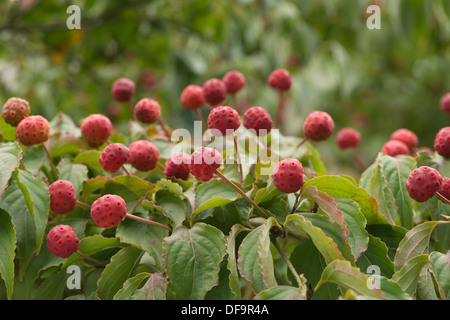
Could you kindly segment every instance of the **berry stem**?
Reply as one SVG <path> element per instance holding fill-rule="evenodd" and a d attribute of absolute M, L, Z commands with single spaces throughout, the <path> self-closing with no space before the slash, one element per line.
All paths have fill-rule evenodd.
<path fill-rule="evenodd" d="M 165 167 L 159 162 L 157 162 L 157 166 L 164 171 Z"/>
<path fill-rule="evenodd" d="M 308 139 L 309 138 L 305 137 L 297 144 L 296 148 L 298 148 L 305 143 Z"/>
<path fill-rule="evenodd" d="M 260 207 L 255 203 L 253 199 L 252 199 L 241 189 L 232 181 L 230 180 L 225 176 L 217 170 L 215 170 L 215 174 L 230 185 L 239 193 L 251 203 L 260 213 L 263 217 L 268 218 L 268 216 L 261 207 Z"/>
<path fill-rule="evenodd" d="M 46 144 L 44 143 L 42 143 L 44 149 L 46 153 L 50 163 L 52 175 L 53 175 L 53 178 L 55 181 L 58 180 L 58 176 L 55 165 L 54 164 L 53 159 L 49 150 Z"/>
<path fill-rule="evenodd" d="M 354 146 L 352 149 L 352 153 L 355 160 L 362 171 L 365 171 L 366 167 L 362 158 Z"/>
<path fill-rule="evenodd" d="M 197 116 L 198 120 L 202 122 L 202 126 L 203 132 L 206 131 L 206 126 L 201 112 L 200 108 L 196 108 L 195 111 L 195 112 Z"/>
<path fill-rule="evenodd" d="M 90 205 L 85 203 L 78 200 L 76 200 L 76 204 L 80 205 L 80 206 L 90 210 L 91 208 L 91 206 Z"/>
<path fill-rule="evenodd" d="M 131 116 L 132 119 L 135 120 L 134 109 L 134 107 L 130 99 L 128 102 L 127 100 L 127 105 L 128 105 Z"/>
<path fill-rule="evenodd" d="M 143 222 L 149 224 L 154 225 L 165 228 L 166 229 L 170 231 L 171 231 L 171 228 L 163 224 L 159 223 L 158 222 L 143 218 L 129 213 L 127 213 L 126 216 L 128 218 Z"/>
<path fill-rule="evenodd" d="M 238 146 L 237 136 L 236 136 L 235 132 L 233 132 L 233 136 L 235 151 L 237 156 L 238 168 L 239 173 L 240 177 L 241 185 L 242 185 L 244 181 L 243 176 L 243 169 L 240 154 Z"/>
<path fill-rule="evenodd" d="M 450 200 L 448 199 L 440 193 L 438 192 L 434 193 L 436 194 L 437 198 L 441 200 L 443 202 L 449 205 L 450 205 Z"/>
<path fill-rule="evenodd" d="M 94 262 L 101 265 L 105 265 L 107 264 L 101 261 L 91 257 L 84 254 L 78 250 L 77 249 L 76 253 L 85 259 L 90 261 L 93 262 Z"/>
<path fill-rule="evenodd" d="M 283 105 L 283 92 L 282 90 L 278 90 L 278 103 L 276 115 L 274 126 L 274 128 L 279 128 L 280 122 L 281 122 Z"/>
<path fill-rule="evenodd" d="M 131 174 L 127 168 L 126 169 L 125 165 L 122 165 L 122 168 L 125 173 L 129 176 L 131 176 Z"/>
<path fill-rule="evenodd" d="M 171 134 L 170 131 L 161 118 L 162 117 L 158 118 L 158 122 L 159 122 L 161 127 L 166 135 L 169 139 L 171 138 Z"/>

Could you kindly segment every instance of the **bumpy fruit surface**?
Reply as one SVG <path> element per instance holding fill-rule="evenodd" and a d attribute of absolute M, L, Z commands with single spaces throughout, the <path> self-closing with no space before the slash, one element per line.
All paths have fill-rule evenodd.
<path fill-rule="evenodd" d="M 390 140 L 397 140 L 402 142 L 406 144 L 407 145 L 410 152 L 414 152 L 417 147 L 418 143 L 418 139 L 417 135 L 413 132 L 405 128 L 401 128 L 393 132 L 390 137 Z"/>
<path fill-rule="evenodd" d="M 215 170 L 219 168 L 222 162 L 222 157 L 218 151 L 212 148 L 205 147 L 201 147 L 192 153 L 189 167 L 191 172 L 197 180 L 204 181 L 209 181 L 213 177 Z"/>
<path fill-rule="evenodd" d="M 67 258 L 78 250 L 79 240 L 77 236 L 72 227 L 62 224 L 51 228 L 48 234 L 46 239 L 48 248 L 50 252 L 56 256 L 63 258 Z"/>
<path fill-rule="evenodd" d="M 303 127 L 303 132 L 306 138 L 310 140 L 318 142 L 323 141 L 327 139 L 331 136 L 334 131 L 335 127 L 334 122 L 330 115 L 326 112 L 322 111 L 314 111 L 309 114 L 305 120 Z"/>
<path fill-rule="evenodd" d="M 450 200 L 450 178 L 446 177 L 442 177 L 441 184 L 441 185 L 437 192 L 438 192 L 447 199 Z"/>
<path fill-rule="evenodd" d="M 60 214 L 64 214 L 70 212 L 75 209 L 77 199 L 76 196 L 76 191 L 73 185 L 70 181 L 66 180 L 58 180 L 51 184 L 48 188 L 50 196 L 50 207 L 53 212 Z"/>
<path fill-rule="evenodd" d="M 137 140 L 129 145 L 129 152 L 130 156 L 128 162 L 135 168 L 141 171 L 147 171 L 151 170 L 155 168 L 159 158 L 160 153 L 158 149 L 155 144 L 147 140 Z"/>
<path fill-rule="evenodd" d="M 205 99 L 203 93 L 203 88 L 199 86 L 195 85 L 188 85 L 182 92 L 180 98 L 180 103 L 186 108 L 192 110 L 199 108 L 205 103 Z"/>
<path fill-rule="evenodd" d="M 164 168 L 164 173 L 165 177 L 173 177 L 178 179 L 187 180 L 189 176 L 190 172 L 189 166 L 191 158 L 189 154 L 182 152 L 172 154 L 166 162 Z"/>
<path fill-rule="evenodd" d="M 99 162 L 105 171 L 114 173 L 118 171 L 129 159 L 130 155 L 129 150 L 126 146 L 120 143 L 111 143 L 103 149 L 101 153 L 99 158 Z"/>
<path fill-rule="evenodd" d="M 15 97 L 12 97 L 7 100 L 3 107 L 2 112 L 2 116 L 6 123 L 10 124 L 12 126 L 16 127 L 19 123 L 22 120 L 28 116 L 30 112 L 29 104 L 27 100 Z"/>
<path fill-rule="evenodd" d="M 283 160 L 276 164 L 274 170 L 272 174 L 273 181 L 278 190 L 285 193 L 293 193 L 299 191 L 302 187 L 304 183 L 304 176 L 303 178 L 304 170 L 302 164 L 296 159 L 287 158 Z"/>
<path fill-rule="evenodd" d="M 240 71 L 234 70 L 230 70 L 232 71 L 227 72 L 222 79 L 228 93 L 234 94 L 241 90 L 245 85 L 246 81 L 244 76 Z"/>
<path fill-rule="evenodd" d="M 126 102 L 130 101 L 134 94 L 136 89 L 136 85 L 135 85 L 134 81 L 131 80 L 127 78 L 118 78 L 113 84 L 111 89 L 111 93 L 114 99 L 119 102 Z"/>
<path fill-rule="evenodd" d="M 361 141 L 361 137 L 360 133 L 356 130 L 352 128 L 343 128 L 337 133 L 336 138 L 336 142 L 338 146 L 341 150 L 349 149 L 350 148 L 354 148 L 359 145 Z"/>
<path fill-rule="evenodd" d="M 270 75 L 268 79 L 268 83 L 272 88 L 277 89 L 283 91 L 289 90 L 291 88 L 292 82 L 292 78 L 290 74 L 287 70 L 283 69 L 275 69 Z"/>
<path fill-rule="evenodd" d="M 205 100 L 209 105 L 214 106 L 220 105 L 225 99 L 226 97 L 226 89 L 225 85 L 222 80 L 215 78 L 214 78 L 207 80 L 203 85 L 203 95 Z"/>
<path fill-rule="evenodd" d="M 447 93 L 441 98 L 440 103 L 440 110 L 445 113 L 450 113 L 450 93 Z"/>
<path fill-rule="evenodd" d="M 106 142 L 110 136 L 112 132 L 112 124 L 109 118 L 101 114 L 91 114 L 82 121 L 81 128 L 81 133 L 85 141 L 90 147 L 95 148 L 100 146 Z"/>
<path fill-rule="evenodd" d="M 208 127 L 216 130 L 212 130 L 212 134 L 216 136 L 220 136 L 220 135 L 224 136 L 232 133 L 239 128 L 241 123 L 239 114 L 236 110 L 228 106 L 218 106 L 210 111 L 207 121 Z"/>
<path fill-rule="evenodd" d="M 255 134 L 259 136 L 263 136 L 267 134 L 271 131 L 273 124 L 272 118 L 268 112 L 263 108 L 258 106 L 254 106 L 246 110 L 243 116 L 243 124 L 247 129 L 251 129 L 255 130 Z"/>
<path fill-rule="evenodd" d="M 161 108 L 158 102 L 155 100 L 147 98 L 143 98 L 135 105 L 134 112 L 135 118 L 139 121 L 145 124 L 150 124 L 154 122 L 159 119 L 161 112 Z"/>
<path fill-rule="evenodd" d="M 450 127 L 445 127 L 441 129 L 440 129 L 437 134 L 435 138 L 434 145 L 434 149 L 437 153 L 446 158 L 450 158 Z"/>
<path fill-rule="evenodd" d="M 26 146 L 36 145 L 44 142 L 48 140 L 50 136 L 50 125 L 47 119 L 39 115 L 32 115 L 34 116 L 29 116 L 22 120 L 18 125 L 16 129 L 16 137 L 19 142 Z"/>
<path fill-rule="evenodd" d="M 381 152 L 386 154 L 387 155 L 394 157 L 398 155 L 406 155 L 410 153 L 408 146 L 403 142 L 396 140 L 388 140 L 382 147 Z"/>
<path fill-rule="evenodd" d="M 406 188 L 411 198 L 419 202 L 423 202 L 429 199 L 441 188 L 442 178 L 440 174 L 436 169 L 427 166 L 423 166 L 413 170 L 410 174 L 406 182 Z"/>
<path fill-rule="evenodd" d="M 91 217 L 94 223 L 99 227 L 109 229 L 118 226 L 125 217 L 127 212 L 126 204 L 123 198 L 117 195 L 110 194 L 106 194 L 93 202 L 91 206 Z"/>

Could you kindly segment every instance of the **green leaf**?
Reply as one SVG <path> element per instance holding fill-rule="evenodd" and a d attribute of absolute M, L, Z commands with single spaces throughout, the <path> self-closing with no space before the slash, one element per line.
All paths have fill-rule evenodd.
<path fill-rule="evenodd" d="M 159 272 L 157 272 L 152 274 L 142 288 L 136 290 L 135 294 L 130 298 L 133 300 L 166 300 L 166 292 L 168 284 L 167 279 Z"/>
<path fill-rule="evenodd" d="M 272 177 L 269 177 L 267 181 L 267 185 L 265 187 L 258 190 L 254 198 L 255 203 L 259 204 L 267 201 L 271 200 L 281 194 L 281 192 L 276 187 L 273 183 L 273 181 Z"/>
<path fill-rule="evenodd" d="M 368 270 L 372 266 L 377 266 L 380 271 L 380 275 L 390 278 L 394 273 L 394 265 L 392 261 L 388 256 L 388 249 L 385 243 L 378 238 L 371 235 L 369 235 L 369 243 L 366 251 L 360 257 L 357 262 L 357 266 L 362 270 Z"/>
<path fill-rule="evenodd" d="M 242 277 L 243 277 L 252 283 L 254 290 L 258 293 L 266 289 L 277 285 L 277 281 L 275 277 L 273 258 L 270 249 L 270 232 L 271 228 L 276 227 L 281 228 L 273 216 L 266 220 L 266 222 L 253 230 L 243 239 L 238 251 L 238 268 Z"/>
<path fill-rule="evenodd" d="M 335 198 L 344 198 L 353 200 L 358 204 L 367 221 L 367 224 L 387 223 L 386 218 L 379 212 L 377 203 L 374 197 L 368 194 L 366 190 L 353 184 L 351 181 L 340 176 L 326 175 L 328 176 L 320 176 L 309 180 L 304 184 L 303 188 L 306 188 L 310 186 L 315 186 L 320 191 L 322 191 Z"/>
<path fill-rule="evenodd" d="M 141 285 L 144 281 L 146 281 L 150 278 L 151 274 L 147 272 L 141 272 L 135 276 L 130 278 L 126 280 L 121 289 L 114 295 L 113 299 L 116 300 L 129 300 L 130 298 L 136 291 Z"/>
<path fill-rule="evenodd" d="M 167 190 L 161 190 L 155 193 L 155 204 L 161 208 L 161 212 L 167 217 L 174 223 L 174 227 L 180 226 L 186 218 L 185 208 L 186 204 L 180 197 L 173 193 Z"/>
<path fill-rule="evenodd" d="M 132 275 L 142 256 L 143 252 L 141 249 L 133 246 L 129 246 L 120 250 L 111 258 L 111 262 L 107 265 L 98 281 L 98 287 L 97 294 L 100 299 L 105 300 L 112 300 L 115 294 L 120 290 L 127 279 Z"/>
<path fill-rule="evenodd" d="M 68 154 L 77 154 L 80 150 L 84 149 L 84 146 L 80 139 L 68 132 L 57 132 L 52 134 L 46 143 L 50 152 L 51 156 L 54 158 L 62 156 Z"/>
<path fill-rule="evenodd" d="M 439 286 L 439 291 L 441 292 L 441 296 L 450 301 L 450 251 L 445 254 L 435 251 L 430 253 L 429 258 L 431 269 L 434 275 Z"/>
<path fill-rule="evenodd" d="M 15 272 L 14 274 L 14 263 L 16 243 L 16 236 L 13 223 L 11 218 L 9 214 L 0 208 L 0 275 L 5 283 L 7 294 L 7 298 L 11 300 L 12 296 L 14 283 Z"/>
<path fill-rule="evenodd" d="M 4 117 L 0 117 L 0 133 L 4 140 L 9 141 L 13 141 L 15 140 L 16 132 L 16 127 L 12 126 L 5 122 L 6 121 L 2 118 Z"/>
<path fill-rule="evenodd" d="M 347 261 L 336 260 L 327 265 L 323 272 L 320 280 L 314 289 L 316 292 L 322 284 L 330 282 L 335 283 L 346 289 L 350 289 L 362 296 L 374 299 L 385 299 L 380 289 L 375 286 L 371 286 L 371 280 L 368 275 L 361 273 L 359 269 L 354 267 Z"/>
<path fill-rule="evenodd" d="M 388 257 L 393 261 L 395 257 L 395 254 L 398 248 L 399 244 L 406 234 L 408 230 L 400 226 L 385 224 L 375 224 L 366 226 L 366 230 L 373 236 L 377 237 L 384 243 L 385 243 L 388 249 Z"/>
<path fill-rule="evenodd" d="M 218 274 L 221 262 L 226 253 L 225 248 L 225 241 L 223 233 L 214 227 L 200 222 L 195 224 L 191 229 L 181 226 L 175 229 L 171 236 L 165 238 L 163 242 L 163 251 L 166 257 L 166 269 L 174 290 L 177 299 L 189 299 L 194 300 L 203 299 L 205 295 L 218 281 Z"/>
<path fill-rule="evenodd" d="M 424 254 L 428 250 L 430 238 L 432 232 L 435 227 L 440 224 L 445 224 L 450 222 L 442 221 L 427 221 L 416 226 L 407 233 L 400 243 L 394 259 L 395 272 L 404 267 L 407 262 L 414 257 Z"/>
<path fill-rule="evenodd" d="M 6 143 L 1 143 L 0 146 L 0 199 L 2 198 L 5 191 L 7 187 L 13 172 L 19 167 L 20 161 L 22 158 L 22 150 L 17 142 L 8 142 Z"/>
<path fill-rule="evenodd" d="M 255 300 L 306 300 L 306 294 L 301 288 L 285 285 L 279 285 L 266 289 L 262 291 L 253 298 Z"/>
<path fill-rule="evenodd" d="M 74 165 L 75 164 L 84 164 L 88 166 L 96 168 L 103 171 L 102 167 L 99 162 L 101 151 L 97 150 L 86 150 L 88 151 L 83 151 L 78 154 L 73 160 Z"/>
<path fill-rule="evenodd" d="M 418 279 L 421 273 L 422 268 L 428 263 L 429 259 L 428 254 L 423 254 L 421 255 L 417 255 L 411 258 L 401 269 L 397 270 L 393 276 L 392 275 L 392 280 L 396 282 L 402 289 L 412 297 L 414 297 L 417 289 Z"/>
<path fill-rule="evenodd" d="M 88 178 L 88 169 L 85 165 L 81 164 L 73 164 L 69 159 L 65 158 L 58 163 L 57 168 L 60 174 L 60 179 L 71 181 L 76 191 L 77 196 L 81 190 L 83 182 Z"/>

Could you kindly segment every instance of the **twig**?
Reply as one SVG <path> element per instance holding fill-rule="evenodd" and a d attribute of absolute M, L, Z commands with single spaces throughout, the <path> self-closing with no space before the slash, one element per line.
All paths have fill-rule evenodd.
<path fill-rule="evenodd" d="M 352 153 L 355 160 L 362 171 L 365 171 L 366 167 L 362 158 L 354 146 L 352 149 Z"/>
<path fill-rule="evenodd" d="M 445 203 L 449 205 L 450 205 L 450 200 L 448 199 L 440 193 L 438 192 L 435 193 L 435 194 L 437 197 L 439 199 Z"/>
<path fill-rule="evenodd" d="M 161 127 L 166 135 L 170 140 L 171 137 L 171 135 L 170 131 L 165 124 L 161 118 L 158 118 L 158 122 L 159 122 Z"/>
<path fill-rule="evenodd" d="M 42 143 L 44 149 L 46 153 L 50 163 L 52 175 L 54 180 L 58 180 L 58 176 L 55 165 L 54 164 L 53 159 L 49 150 L 47 146 L 44 141 L 44 143 Z"/>
<path fill-rule="evenodd" d="M 166 229 L 170 231 L 171 231 L 171 228 L 163 224 L 159 223 L 155 221 L 149 220 L 135 215 L 128 213 L 126 214 L 126 218 L 134 219 L 135 220 L 149 224 L 154 225 L 165 228 Z"/>
<path fill-rule="evenodd" d="M 283 92 L 282 90 L 278 90 L 279 95 L 278 96 L 278 104 L 277 108 L 276 117 L 274 125 L 274 128 L 278 128 L 279 130 L 279 125 L 282 117 L 283 101 Z"/>
<path fill-rule="evenodd" d="M 85 208 L 89 210 L 91 209 L 91 206 L 85 203 L 78 200 L 76 200 L 76 204 L 80 205 L 80 206 Z"/>
<path fill-rule="evenodd" d="M 272 237 L 271 236 L 271 241 L 274 246 L 277 250 L 280 255 L 287 265 L 297 282 L 299 287 L 302 287 L 303 284 L 300 277 L 289 259 L 285 253 L 281 248 L 276 240 L 276 238 Z"/>
<path fill-rule="evenodd" d="M 105 265 L 107 264 L 101 261 L 91 257 L 84 254 L 78 250 L 77 249 L 76 253 L 85 259 L 90 261 L 93 262 L 94 262 L 101 265 Z"/>
<path fill-rule="evenodd" d="M 308 139 L 309 138 L 305 137 L 297 144 L 296 149 L 298 148 L 305 143 Z"/>

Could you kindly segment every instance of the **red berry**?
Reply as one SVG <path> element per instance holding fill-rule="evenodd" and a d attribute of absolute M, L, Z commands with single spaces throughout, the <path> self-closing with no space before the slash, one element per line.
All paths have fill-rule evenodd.
<path fill-rule="evenodd" d="M 268 83 L 272 88 L 284 91 L 289 90 L 292 84 L 292 78 L 290 74 L 287 70 L 283 69 L 275 69 L 270 75 L 268 79 Z"/>
<path fill-rule="evenodd" d="M 112 132 L 112 124 L 109 118 L 101 114 L 91 114 L 82 121 L 81 126 L 81 133 L 85 141 L 90 147 L 95 148 L 100 146 L 106 142 L 110 136 Z"/>
<path fill-rule="evenodd" d="M 450 113 L 450 93 L 447 93 L 441 98 L 440 103 L 440 110 L 445 113 Z"/>
<path fill-rule="evenodd" d="M 396 140 L 390 140 L 384 144 L 382 148 L 381 152 L 392 157 L 394 157 L 398 155 L 406 155 L 410 153 L 408 146 L 403 142 Z"/>
<path fill-rule="evenodd" d="M 74 210 L 77 201 L 75 188 L 71 182 L 67 180 L 57 180 L 51 184 L 48 188 L 50 196 L 50 209 L 56 213 L 60 214 L 64 214 Z"/>
<path fill-rule="evenodd" d="M 268 112 L 263 108 L 258 106 L 254 106 L 246 110 L 243 116 L 243 125 L 248 129 L 255 130 L 255 134 L 259 136 L 263 136 L 267 134 L 271 131 L 273 124 L 272 118 Z"/>
<path fill-rule="evenodd" d="M 99 158 L 99 162 L 103 168 L 105 170 L 113 173 L 118 171 L 128 160 L 130 156 L 128 148 L 124 145 L 120 143 L 111 143 L 103 149 L 101 153 Z"/>
<path fill-rule="evenodd" d="M 192 153 L 189 167 L 191 172 L 197 180 L 204 181 L 208 181 L 212 178 L 214 173 L 217 168 L 219 168 L 222 162 L 222 157 L 220 153 L 216 150 L 212 148 L 205 147 L 201 147 Z"/>
<path fill-rule="evenodd" d="M 445 127 L 441 129 L 440 129 L 437 134 L 435 138 L 434 145 L 434 150 L 439 154 L 445 158 L 450 158 L 450 127 Z"/>
<path fill-rule="evenodd" d="M 335 127 L 334 122 L 330 115 L 328 113 L 321 111 L 314 111 L 309 114 L 305 120 L 303 127 L 303 132 L 306 138 L 316 142 L 323 141 L 327 139 L 331 136 L 334 131 Z"/>
<path fill-rule="evenodd" d="M 147 98 L 143 98 L 135 105 L 134 112 L 135 118 L 139 121 L 145 124 L 150 124 L 154 122 L 159 119 L 161 111 L 161 110 L 160 106 L 158 102 L 152 99 Z"/>
<path fill-rule="evenodd" d="M 228 93 L 234 94 L 241 90 L 245 85 L 245 78 L 242 73 L 236 70 L 231 70 L 224 75 L 223 79 L 222 79 L 225 85 L 226 89 Z"/>
<path fill-rule="evenodd" d="M 119 78 L 113 83 L 111 91 L 113 98 L 119 102 L 126 102 L 130 101 L 135 92 L 136 88 L 135 82 L 127 78 Z"/>
<path fill-rule="evenodd" d="M 350 148 L 353 148 L 359 145 L 361 141 L 361 136 L 359 132 L 352 128 L 343 128 L 337 133 L 336 138 L 336 142 L 339 148 L 343 150 Z"/>
<path fill-rule="evenodd" d="M 175 153 L 171 155 L 167 161 L 166 161 L 164 169 L 164 173 L 165 177 L 174 177 L 178 179 L 187 180 L 189 176 L 190 171 L 189 166 L 191 158 L 188 154 L 181 152 Z"/>
<path fill-rule="evenodd" d="M 216 106 L 219 105 L 225 100 L 226 96 L 226 89 L 225 85 L 222 80 L 214 78 L 207 80 L 203 85 L 203 93 L 205 101 L 212 106 Z"/>
<path fill-rule="evenodd" d="M 46 242 L 47 240 L 47 246 L 50 252 L 56 256 L 63 258 L 67 258 L 78 250 L 79 240 L 77 235 L 71 227 L 67 225 L 60 224 L 50 229 L 47 235 Z"/>
<path fill-rule="evenodd" d="M 215 136 L 220 136 L 219 132 L 214 132 L 218 130 L 223 136 L 231 134 L 240 127 L 241 122 L 240 121 L 240 116 L 236 110 L 228 106 L 219 106 L 211 110 L 207 120 L 208 128 L 216 130 L 212 130 L 212 134 Z"/>
<path fill-rule="evenodd" d="M 126 203 L 123 198 L 117 195 L 110 194 L 106 194 L 93 202 L 91 206 L 91 217 L 94 223 L 99 227 L 109 229 L 118 226 L 125 217 L 127 213 Z"/>
<path fill-rule="evenodd" d="M 400 141 L 404 143 L 408 146 L 410 152 L 414 152 L 418 144 L 418 138 L 415 133 L 405 128 L 402 128 L 395 131 L 391 134 L 390 140 L 396 140 Z"/>
<path fill-rule="evenodd" d="M 186 108 L 192 110 L 199 108 L 205 103 L 205 99 L 203 93 L 203 88 L 199 86 L 195 85 L 188 85 L 183 91 L 181 95 L 180 100 L 181 104 Z"/>
<path fill-rule="evenodd" d="M 304 177 L 303 179 L 304 170 L 302 164 L 296 159 L 288 158 L 283 160 L 276 164 L 274 170 L 272 174 L 273 181 L 278 190 L 285 193 L 293 193 L 299 191 L 302 187 L 304 183 Z"/>
<path fill-rule="evenodd" d="M 26 146 L 36 145 L 44 142 L 48 140 L 50 136 L 50 125 L 47 119 L 39 115 L 35 115 L 24 118 L 18 125 L 16 129 L 16 137 L 19 142 Z"/>
<path fill-rule="evenodd" d="M 440 174 L 437 170 L 427 166 L 422 166 L 412 171 L 409 176 L 406 182 L 406 188 L 411 198 L 419 202 L 423 202 L 429 199 L 438 191 L 441 186 L 442 178 Z"/>
<path fill-rule="evenodd" d="M 20 98 L 12 97 L 7 100 L 3 107 L 2 112 L 2 116 L 6 123 L 10 124 L 12 126 L 16 127 L 19 123 L 22 120 L 28 116 L 30 112 L 30 109 L 28 101 Z"/>
<path fill-rule="evenodd" d="M 437 192 L 438 192 L 447 199 L 449 199 L 450 201 L 450 178 L 446 177 L 442 177 L 441 184 L 441 185 Z"/>
<path fill-rule="evenodd" d="M 130 144 L 129 148 L 129 152 L 130 156 L 128 161 L 132 166 L 138 170 L 143 171 L 147 171 L 151 170 L 155 168 L 159 158 L 160 154 L 159 150 L 154 143 L 147 140 L 137 140 Z"/>

